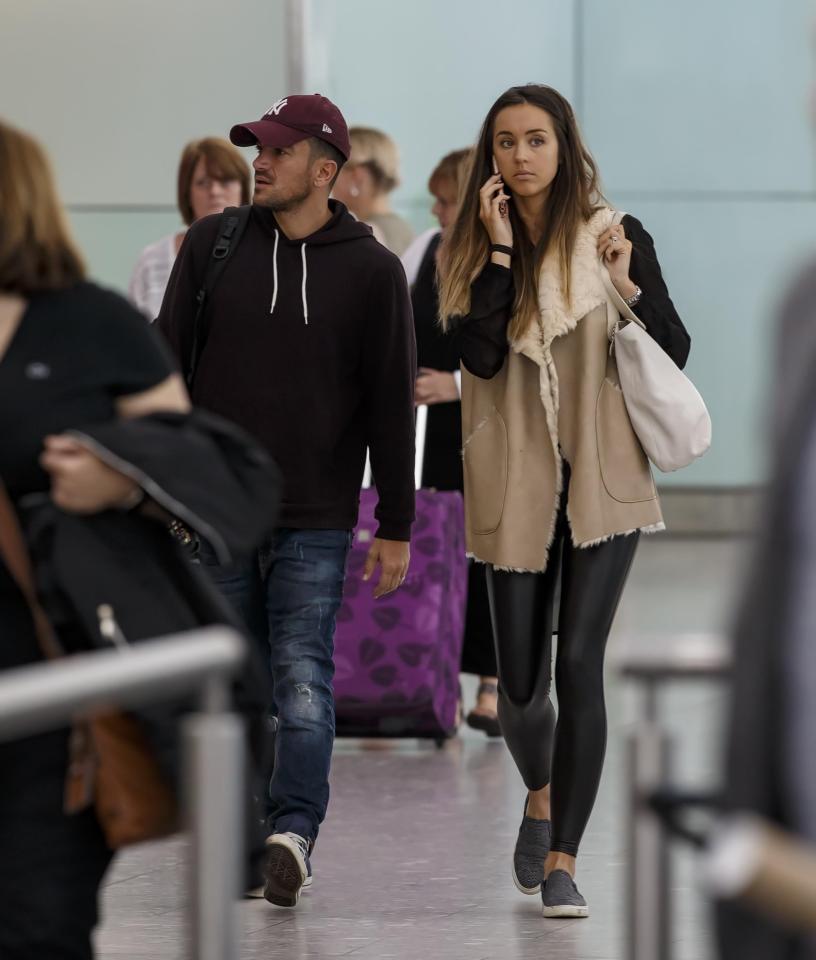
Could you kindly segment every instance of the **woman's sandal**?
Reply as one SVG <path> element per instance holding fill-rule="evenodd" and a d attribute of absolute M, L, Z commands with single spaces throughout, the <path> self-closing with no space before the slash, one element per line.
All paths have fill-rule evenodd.
<path fill-rule="evenodd" d="M 468 726 L 474 729 L 483 731 L 489 738 L 497 738 L 502 736 L 497 714 L 490 715 L 471 710 L 466 717 L 466 722 Z M 498 688 L 497 684 L 488 682 L 481 682 L 477 691 L 477 698 L 484 694 L 488 694 L 496 696 L 498 693 Z"/>

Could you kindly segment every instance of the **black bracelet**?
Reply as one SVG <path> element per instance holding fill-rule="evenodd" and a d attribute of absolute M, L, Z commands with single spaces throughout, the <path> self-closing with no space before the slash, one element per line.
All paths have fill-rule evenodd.
<path fill-rule="evenodd" d="M 494 244 L 490 244 L 490 250 L 491 254 L 494 253 L 506 254 L 507 256 L 512 257 L 513 253 L 513 248 L 510 246 L 502 244 Z"/>

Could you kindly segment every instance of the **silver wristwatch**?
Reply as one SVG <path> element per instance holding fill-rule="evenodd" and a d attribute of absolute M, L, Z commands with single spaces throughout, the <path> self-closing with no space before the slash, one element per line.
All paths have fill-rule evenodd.
<path fill-rule="evenodd" d="M 642 296 L 642 291 L 640 287 L 636 286 L 635 293 L 631 296 L 627 298 L 623 298 L 625 303 L 629 308 L 633 308 L 640 300 Z"/>

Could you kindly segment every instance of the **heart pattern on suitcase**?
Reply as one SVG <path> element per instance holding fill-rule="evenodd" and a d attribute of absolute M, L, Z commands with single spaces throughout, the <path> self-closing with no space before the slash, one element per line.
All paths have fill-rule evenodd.
<path fill-rule="evenodd" d="M 417 520 L 414 524 L 411 567 L 405 582 L 397 592 L 374 602 L 371 582 L 362 584 L 362 573 L 370 543 L 378 525 L 373 515 L 377 501 L 376 490 L 362 490 L 360 516 L 349 558 L 343 604 L 338 612 L 335 639 L 335 692 L 337 731 L 340 735 L 390 735 L 444 737 L 455 731 L 459 693 L 458 679 L 464 628 L 467 587 L 463 502 L 460 492 L 417 491 Z"/>

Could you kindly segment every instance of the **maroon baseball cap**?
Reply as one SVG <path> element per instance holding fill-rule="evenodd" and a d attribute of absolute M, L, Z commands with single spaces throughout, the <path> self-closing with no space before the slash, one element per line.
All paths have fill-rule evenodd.
<path fill-rule="evenodd" d="M 347 125 L 340 110 L 330 100 L 319 94 L 308 95 L 292 95 L 281 99 L 271 106 L 260 120 L 234 125 L 230 132 L 230 139 L 236 146 L 255 146 L 287 147 L 309 137 L 315 137 L 334 145 L 347 160 L 351 151 Z"/>

